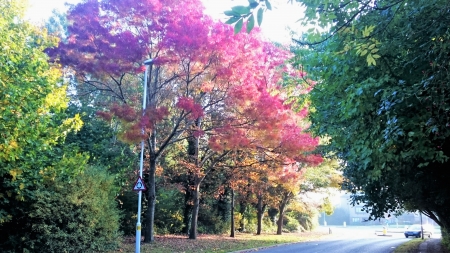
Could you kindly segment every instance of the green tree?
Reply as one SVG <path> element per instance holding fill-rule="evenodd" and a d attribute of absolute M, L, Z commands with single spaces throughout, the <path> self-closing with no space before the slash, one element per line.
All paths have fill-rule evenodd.
<path fill-rule="evenodd" d="M 67 117 L 63 112 L 67 104 L 66 87 L 60 84 L 60 70 L 55 66 L 50 66 L 47 62 L 47 57 L 42 51 L 56 41 L 37 28 L 21 20 L 24 9 L 22 1 L 1 0 L 0 5 L 1 15 L 0 19 L 0 77 L 0 132 L 1 137 L 0 144 L 0 224 L 11 220 L 14 215 L 12 201 L 25 201 L 32 198 L 32 188 L 45 177 L 51 178 L 55 174 L 73 175 L 82 169 L 69 157 L 62 157 L 63 151 L 59 149 L 55 150 L 52 147 L 61 140 L 72 129 L 81 127 L 81 122 L 77 114 L 72 118 Z"/>
<path fill-rule="evenodd" d="M 45 30 L 23 21 L 24 1 L 0 0 L 0 45 L 2 49 L 0 53 L 0 232 L 0 252 L 21 252 L 25 250 L 37 252 L 48 251 L 75 251 L 104 250 L 115 247 L 119 216 L 114 199 L 117 190 L 112 183 L 112 177 L 106 174 L 103 169 L 86 169 L 89 157 L 79 151 L 85 148 L 80 145 L 63 145 L 66 137 L 71 131 L 80 129 L 82 125 L 81 117 L 77 114 L 66 113 L 68 101 L 59 66 L 49 64 L 44 49 L 56 44 L 56 39 L 47 35 Z M 92 156 L 97 153 L 89 152 Z"/>
<path fill-rule="evenodd" d="M 308 36 L 298 40 L 301 46 L 297 52 L 298 63 L 303 65 L 318 83 L 311 93 L 312 104 L 315 109 L 311 117 L 313 130 L 317 135 L 330 137 L 329 144 L 324 148 L 341 160 L 344 167 L 344 188 L 354 193 L 352 201 L 365 203 L 367 211 L 372 218 L 382 217 L 386 213 L 396 213 L 404 209 L 421 211 L 447 230 L 450 225 L 448 215 L 450 204 L 450 191 L 446 170 L 449 166 L 450 145 L 449 140 L 449 80 L 450 18 L 448 14 L 450 7 L 448 1 L 351 1 L 344 3 L 337 1 L 306 1 L 301 1 L 307 8 L 305 22 L 314 22 L 327 30 L 321 33 L 312 31 Z"/>
<path fill-rule="evenodd" d="M 89 159 L 88 164 L 96 166 L 102 166 L 111 173 L 115 174 L 121 184 L 123 181 L 123 174 L 132 171 L 137 163 L 137 157 L 132 151 L 133 146 L 122 142 L 117 137 L 117 129 L 118 123 L 112 120 L 109 124 L 96 115 L 96 107 L 76 105 L 72 104 L 68 108 L 66 112 L 70 115 L 79 115 L 84 124 L 78 132 L 70 132 L 65 139 L 61 146 L 71 146 L 72 148 L 89 155 Z"/>

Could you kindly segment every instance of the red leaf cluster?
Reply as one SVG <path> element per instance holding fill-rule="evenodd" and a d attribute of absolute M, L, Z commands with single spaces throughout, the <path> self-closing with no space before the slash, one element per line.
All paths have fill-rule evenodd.
<path fill-rule="evenodd" d="M 140 120 L 140 126 L 143 128 L 150 128 L 152 129 L 157 123 L 163 121 L 169 114 L 169 110 L 165 107 L 161 107 L 157 108 L 151 108 L 146 110 L 145 113 Z"/>
<path fill-rule="evenodd" d="M 120 105 L 116 103 L 111 106 L 110 111 L 112 114 L 116 116 L 120 119 L 126 122 L 131 122 L 135 121 L 137 117 L 136 112 L 132 107 L 127 104 L 124 104 Z"/>
<path fill-rule="evenodd" d="M 98 115 L 108 120 L 116 117 L 124 122 L 124 138 L 132 141 L 143 137 L 142 133 L 155 128 L 160 123 L 166 121 L 168 126 L 175 122 L 182 124 L 192 124 L 192 119 L 201 118 L 208 122 L 208 130 L 199 128 L 194 130 L 192 125 L 176 126 L 190 131 L 186 132 L 196 137 L 207 135 L 210 147 L 215 150 L 243 149 L 254 150 L 261 148 L 279 154 L 280 160 L 291 159 L 298 162 L 315 164 L 320 160 L 318 156 L 308 155 L 318 144 L 318 140 L 304 132 L 307 107 L 297 113 L 293 110 L 283 90 L 282 82 L 288 77 L 299 83 L 303 83 L 306 74 L 286 63 L 293 54 L 262 39 L 259 30 L 255 28 L 250 34 L 244 33 L 235 34 L 231 26 L 216 22 L 204 14 L 200 0 L 104 0 L 100 1 L 88 0 L 73 7 L 69 12 L 69 37 L 56 48 L 48 51 L 54 57 L 59 56 L 61 63 L 74 69 L 85 78 L 110 79 L 119 86 L 118 91 L 123 92 L 122 80 L 126 73 L 136 74 L 145 70 L 141 62 L 153 57 L 153 67 L 159 70 L 153 72 L 153 81 L 157 79 L 158 94 L 152 94 L 155 103 L 144 114 L 127 105 L 113 105 L 108 113 L 99 111 Z M 171 138 L 177 130 L 162 128 L 160 139 Z M 314 83 L 309 82 L 297 92 L 308 93 Z"/>
<path fill-rule="evenodd" d="M 201 105 L 195 103 L 193 99 L 192 98 L 184 97 L 179 97 L 176 106 L 181 109 L 182 109 L 188 113 L 189 115 L 188 117 L 191 119 L 196 119 L 203 116 L 203 110 L 201 106 Z"/>

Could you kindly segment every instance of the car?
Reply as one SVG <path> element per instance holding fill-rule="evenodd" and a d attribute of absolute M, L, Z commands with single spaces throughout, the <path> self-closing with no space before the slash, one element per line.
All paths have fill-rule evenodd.
<path fill-rule="evenodd" d="M 415 224 L 410 226 L 405 230 L 404 234 L 407 239 L 409 236 L 413 236 L 417 238 L 421 237 L 422 230 L 420 224 Z M 429 238 L 431 238 L 433 231 L 433 227 L 428 225 L 424 225 L 426 224 L 422 225 L 424 238 L 426 236 Z"/>

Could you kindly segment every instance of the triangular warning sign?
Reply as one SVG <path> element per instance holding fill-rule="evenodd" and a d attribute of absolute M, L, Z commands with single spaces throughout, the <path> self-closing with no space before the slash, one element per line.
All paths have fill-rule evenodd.
<path fill-rule="evenodd" d="M 139 177 L 138 179 L 137 179 L 133 188 L 133 191 L 144 191 L 146 190 L 146 186 L 145 186 L 144 182 L 140 176 Z"/>

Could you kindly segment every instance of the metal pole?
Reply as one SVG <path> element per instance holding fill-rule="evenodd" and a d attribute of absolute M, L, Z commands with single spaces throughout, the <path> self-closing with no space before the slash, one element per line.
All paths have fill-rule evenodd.
<path fill-rule="evenodd" d="M 420 214 L 420 218 L 421 228 L 421 238 L 423 241 L 424 237 L 423 232 L 422 217 L 422 213 L 419 209 Z"/>
<path fill-rule="evenodd" d="M 138 210 L 136 228 L 136 234 L 135 253 L 140 253 L 141 231 L 141 209 L 142 191 L 138 191 Z M 153 60 L 149 59 L 144 62 L 144 65 L 146 65 L 145 72 L 144 83 L 143 106 L 143 113 L 145 113 L 146 105 L 147 89 L 148 77 L 148 73 L 149 65 L 151 65 Z M 140 163 L 139 174 L 140 178 L 142 178 L 143 170 L 143 164 L 144 150 L 145 144 L 143 139 L 141 142 L 141 146 Z M 144 127 L 142 130 L 143 134 L 145 132 Z"/>

